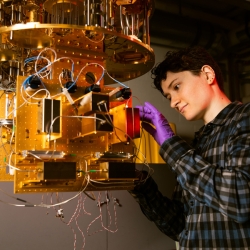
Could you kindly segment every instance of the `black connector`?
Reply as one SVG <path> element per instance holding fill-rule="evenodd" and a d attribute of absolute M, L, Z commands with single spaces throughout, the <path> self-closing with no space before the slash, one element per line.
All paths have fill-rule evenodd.
<path fill-rule="evenodd" d="M 64 85 L 65 89 L 66 87 L 68 91 L 70 93 L 75 93 L 77 90 L 77 86 L 74 82 L 70 81 L 69 81 Z"/>
<path fill-rule="evenodd" d="M 122 99 L 126 100 L 130 98 L 132 93 L 130 88 L 124 88 L 120 90 L 120 91 L 116 93 L 118 99 L 119 98 L 124 98 Z M 120 94 L 119 96 L 119 92 L 121 92 Z"/>
<path fill-rule="evenodd" d="M 84 93 L 86 94 L 92 91 L 93 92 L 101 92 L 101 90 L 100 85 L 98 85 L 94 84 L 86 88 Z"/>
<path fill-rule="evenodd" d="M 114 94 L 110 97 L 110 100 L 117 101 L 121 101 L 129 99 L 131 97 L 132 93 L 130 88 L 124 88 L 122 89 L 121 89 Z"/>
<path fill-rule="evenodd" d="M 28 84 L 27 84 L 30 89 L 35 90 L 40 88 L 41 82 L 41 81 L 38 76 L 33 76 L 28 80 Z"/>

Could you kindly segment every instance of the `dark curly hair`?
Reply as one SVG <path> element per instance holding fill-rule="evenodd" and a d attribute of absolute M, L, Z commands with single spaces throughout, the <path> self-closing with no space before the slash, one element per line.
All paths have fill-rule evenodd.
<path fill-rule="evenodd" d="M 176 51 L 168 51 L 166 54 L 165 59 L 154 67 L 151 71 L 151 76 L 154 81 L 155 86 L 163 95 L 163 91 L 161 85 L 162 80 L 166 80 L 166 75 L 168 71 L 175 73 L 184 71 L 188 71 L 192 72 L 192 74 L 196 75 L 200 75 L 202 66 L 209 65 L 214 70 L 216 79 L 220 89 L 223 90 L 223 79 L 222 74 L 220 68 L 213 58 L 204 48 L 196 46 L 197 47 L 190 47 Z"/>

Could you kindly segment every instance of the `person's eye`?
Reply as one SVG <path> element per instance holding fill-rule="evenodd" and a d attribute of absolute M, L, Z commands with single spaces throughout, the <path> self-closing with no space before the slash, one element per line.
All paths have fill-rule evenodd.
<path fill-rule="evenodd" d="M 174 87 L 174 90 L 179 90 L 180 86 L 180 84 L 176 84 Z"/>
<path fill-rule="evenodd" d="M 170 101 L 171 101 L 171 97 L 168 93 L 168 95 L 165 95 L 165 98 L 169 100 Z"/>

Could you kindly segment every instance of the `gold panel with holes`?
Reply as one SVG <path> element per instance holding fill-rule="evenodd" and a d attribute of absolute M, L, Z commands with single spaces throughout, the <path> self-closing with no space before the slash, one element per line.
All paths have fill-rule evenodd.
<path fill-rule="evenodd" d="M 95 131 L 90 135 L 82 136 L 82 127 L 85 121 L 93 118 L 78 116 L 74 108 L 69 102 L 66 97 L 62 95 L 61 86 L 57 81 L 49 80 L 44 81 L 44 85 L 51 96 L 55 96 L 55 100 L 60 101 L 60 117 L 55 117 L 60 121 L 59 132 L 51 132 L 50 127 L 47 132 L 40 129 L 41 118 L 39 119 L 42 102 L 46 96 L 46 92 L 43 90 L 36 95 L 36 99 L 30 99 L 23 90 L 22 86 L 27 77 L 18 76 L 17 80 L 16 102 L 17 112 L 15 120 L 15 152 L 12 156 L 11 163 L 13 161 L 16 169 L 15 173 L 14 188 L 15 193 L 40 192 L 59 192 L 76 191 L 80 190 L 87 185 L 87 179 L 85 173 L 87 172 L 92 181 L 103 182 L 99 183 L 93 182 L 87 186 L 86 190 L 107 189 L 128 189 L 133 187 L 133 178 L 127 179 L 119 180 L 113 184 L 109 181 L 108 174 L 108 169 L 102 167 L 95 155 L 99 152 L 105 152 L 112 149 L 133 154 L 133 146 L 129 144 L 119 149 L 119 143 L 113 146 L 113 132 L 101 133 L 95 133 Z M 41 163 L 53 161 L 55 166 L 61 162 L 72 162 L 76 163 L 76 175 L 75 179 L 51 180 L 42 179 L 39 177 L 42 170 Z M 81 83 L 72 97 L 80 102 L 83 97 L 84 83 Z M 55 66 L 55 71 L 60 69 L 66 65 Z M 127 161 L 131 162 L 134 160 L 127 157 Z M 121 117 L 117 116 L 113 119 L 119 120 Z M 26 92 L 32 96 L 32 91 Z M 67 61 L 62 63 L 67 65 Z M 97 69 L 96 75 L 99 74 Z M 120 106 L 124 108 L 124 104 Z"/>
<path fill-rule="evenodd" d="M 7 0 L 1 3 L 0 44 L 0 129 L 1 142 L 0 153 L 0 181 L 14 180 L 14 193 L 47 192 L 54 192 L 88 190 L 129 189 L 134 186 L 135 172 L 135 146 L 132 140 L 139 130 L 133 124 L 139 124 L 139 117 L 133 118 L 132 99 L 124 95 L 118 100 L 113 91 L 121 93 L 120 89 L 126 88 L 122 82 L 136 78 L 148 72 L 154 65 L 155 55 L 150 45 L 149 30 L 149 18 L 153 9 L 153 0 L 92 1 L 82 0 L 70 1 L 37 0 L 26 3 L 15 3 Z M 111 84 L 121 83 L 122 87 L 114 89 Z M 86 95 L 90 92 L 98 92 L 89 99 Z"/>

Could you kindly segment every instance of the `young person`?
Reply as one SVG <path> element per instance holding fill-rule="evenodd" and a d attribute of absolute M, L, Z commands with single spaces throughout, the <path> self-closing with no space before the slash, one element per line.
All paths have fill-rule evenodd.
<path fill-rule="evenodd" d="M 237 101 L 231 102 L 222 90 L 223 82 L 221 72 L 217 64 L 207 51 L 200 47 L 193 47 L 174 52 L 167 52 L 165 59 L 152 70 L 155 86 L 170 102 L 170 106 L 185 117 L 188 121 L 203 120 L 204 125 L 195 135 L 192 145 L 190 145 L 180 137 L 174 134 L 165 117 L 151 104 L 147 102 L 142 106 L 138 106 L 143 128 L 151 134 L 160 146 L 160 155 L 176 175 L 177 183 L 172 199 L 165 197 L 159 192 L 157 185 L 151 177 L 145 178 L 148 174 L 141 171 L 141 177 L 144 181 L 139 182 L 130 193 L 135 197 L 143 212 L 149 220 L 153 221 L 161 231 L 176 241 L 179 241 L 180 249 L 224 249 L 236 249 L 247 250 L 250 246 L 250 103 L 244 104 Z"/>

